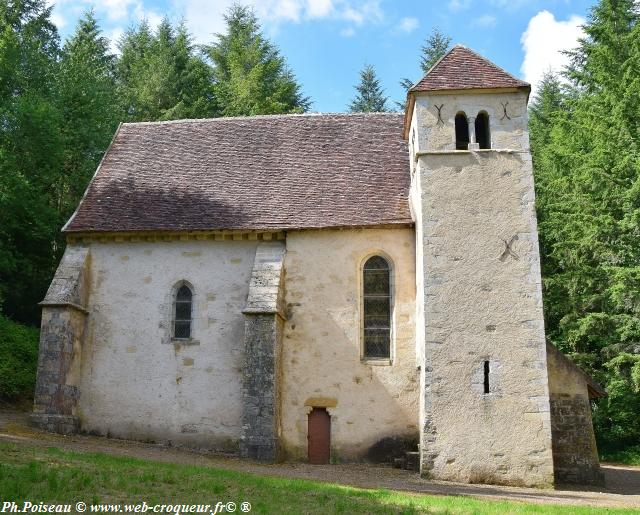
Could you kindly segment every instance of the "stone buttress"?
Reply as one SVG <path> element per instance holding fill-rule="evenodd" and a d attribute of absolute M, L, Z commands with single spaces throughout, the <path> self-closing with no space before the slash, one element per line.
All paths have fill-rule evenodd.
<path fill-rule="evenodd" d="M 242 456 L 262 460 L 277 460 L 280 456 L 280 381 L 281 369 L 280 362 L 284 316 L 283 305 L 284 258 L 285 246 L 283 242 L 265 242 L 258 245 L 251 277 L 246 307 L 243 311 L 245 318 L 245 359 L 242 390 L 243 410 L 240 450 Z"/>
<path fill-rule="evenodd" d="M 69 245 L 66 250 L 45 298 L 40 304 L 42 308 L 40 343 L 34 404 L 31 422 L 36 426 L 49 431 L 67 434 L 78 432 L 80 426 L 76 411 L 79 397 L 78 385 L 80 373 L 82 345 L 85 331 L 89 290 L 89 277 L 90 255 L 87 247 Z"/>

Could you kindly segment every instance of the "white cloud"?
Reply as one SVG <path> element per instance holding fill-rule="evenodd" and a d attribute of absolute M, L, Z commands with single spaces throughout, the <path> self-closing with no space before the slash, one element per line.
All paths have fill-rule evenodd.
<path fill-rule="evenodd" d="M 486 28 L 495 26 L 497 21 L 496 17 L 492 15 L 486 14 L 472 20 L 469 26 L 475 27 Z"/>
<path fill-rule="evenodd" d="M 397 28 L 399 31 L 404 32 L 408 34 L 414 31 L 419 25 L 419 19 L 412 17 L 406 17 L 401 19 L 399 24 Z"/>
<path fill-rule="evenodd" d="M 358 27 L 370 23 L 378 23 L 384 19 L 384 12 L 380 6 L 381 0 L 249 0 L 244 3 L 253 7 L 267 30 L 286 22 L 295 23 L 330 19 L 335 20 L 341 20 Z M 223 15 L 228 8 L 233 4 L 235 0 L 173 0 L 174 8 L 178 15 L 184 15 L 188 26 L 197 42 L 202 43 L 212 42 L 214 34 L 224 31 L 225 27 Z M 355 29 L 344 28 L 343 33 L 350 36 L 355 33 Z M 109 0 L 113 1 L 128 1 L 126 0 Z"/>
<path fill-rule="evenodd" d="M 467 10 L 471 5 L 471 0 L 449 0 L 448 5 L 449 10 L 456 12 Z"/>
<path fill-rule="evenodd" d="M 120 39 L 123 35 L 125 31 L 120 27 L 118 27 L 107 33 L 107 36 L 110 42 L 110 49 L 111 53 L 119 55 L 120 53 L 118 48 L 118 44 Z"/>
<path fill-rule="evenodd" d="M 566 21 L 556 20 L 553 14 L 545 10 L 533 16 L 521 38 L 522 47 L 524 52 L 524 58 L 521 68 L 524 80 L 532 84 L 532 93 L 535 94 L 539 82 L 546 71 L 561 71 L 568 62 L 568 57 L 561 51 L 576 48 L 579 38 L 585 36 L 581 26 L 585 23 L 585 19 L 574 14 Z"/>
<path fill-rule="evenodd" d="M 355 35 L 355 29 L 352 27 L 347 27 L 349 28 L 342 29 L 340 33 L 341 36 L 346 37 L 351 37 Z"/>
<path fill-rule="evenodd" d="M 116 21 L 124 20 L 126 18 L 130 15 L 130 9 L 138 7 L 142 2 L 138 0 L 101 0 L 95 4 L 96 11 L 104 12 L 109 20 Z M 92 2 L 85 1 L 86 5 Z"/>
<path fill-rule="evenodd" d="M 51 15 L 51 22 L 59 28 L 57 29 L 63 28 L 66 24 L 66 20 L 64 16 L 60 13 L 55 10 L 54 10 Z"/>
<path fill-rule="evenodd" d="M 330 20 L 345 23 L 344 34 L 353 35 L 356 28 L 368 24 L 381 22 L 384 18 L 384 13 L 380 6 L 382 0 L 245 0 L 243 3 L 254 8 L 267 34 L 276 32 L 281 24 Z M 157 10 L 148 8 L 152 5 L 152 0 L 45 0 L 50 4 L 56 3 L 53 20 L 59 27 L 72 20 L 76 20 L 83 10 L 93 7 L 98 17 L 103 19 L 106 32 L 112 31 L 117 27 L 123 28 L 144 18 L 155 28 L 163 17 Z M 166 12 L 174 20 L 184 17 L 189 29 L 197 43 L 209 43 L 214 40 L 215 34 L 223 32 L 226 28 L 223 15 L 236 0 L 171 0 Z"/>
<path fill-rule="evenodd" d="M 138 21 L 146 20 L 152 30 L 156 29 L 163 19 L 163 15 L 151 10 L 145 10 L 142 3 L 138 3 L 135 7 L 133 13 L 134 16 L 137 22 Z"/>
<path fill-rule="evenodd" d="M 307 0 L 306 11 L 308 17 L 313 18 L 323 18 L 329 15 L 332 11 L 334 6 L 332 0 Z"/>

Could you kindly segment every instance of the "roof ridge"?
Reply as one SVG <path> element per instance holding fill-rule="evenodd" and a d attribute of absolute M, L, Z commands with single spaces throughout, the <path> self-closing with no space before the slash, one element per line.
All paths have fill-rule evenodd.
<path fill-rule="evenodd" d="M 142 125 L 160 125 L 190 123 L 199 123 L 225 121 L 243 120 L 278 119 L 292 118 L 333 117 L 368 117 L 383 116 L 387 117 L 394 116 L 404 116 L 399 112 L 368 112 L 346 113 L 326 113 L 317 112 L 313 113 L 300 113 L 274 114 L 243 116 L 239 116 L 203 118 L 191 118 L 171 120 L 151 121 L 125 122 L 121 124 L 125 126 Z"/>
<path fill-rule="evenodd" d="M 507 88 L 529 88 L 529 84 L 477 52 L 462 44 L 456 44 L 434 63 L 424 76 L 409 89 L 409 93 L 420 91 L 466 89 Z"/>

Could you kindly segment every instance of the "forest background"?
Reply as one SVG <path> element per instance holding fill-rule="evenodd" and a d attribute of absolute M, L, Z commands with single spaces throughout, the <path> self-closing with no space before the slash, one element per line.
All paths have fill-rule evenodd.
<path fill-rule="evenodd" d="M 66 245 L 61 228 L 73 212 L 120 122 L 308 112 L 313 105 L 277 47 L 265 36 L 253 10 L 236 4 L 225 13 L 226 30 L 207 45 L 195 45 L 184 23 L 161 22 L 154 31 L 145 21 L 131 28 L 119 39 L 115 56 L 92 11 L 85 12 L 74 32 L 62 44 L 45 0 L 0 0 L 0 399 L 9 402 L 29 401 L 33 393 L 38 350 L 39 306 Z M 577 48 L 570 53 L 570 64 L 559 74 L 546 74 L 529 106 L 529 123 L 536 187 L 547 338 L 604 386 L 609 394 L 592 405 L 599 448 L 604 455 L 640 462 L 640 44 L 639 7 L 633 0 L 601 0 L 592 8 Z M 374 67 L 365 63 L 346 109 L 353 112 L 403 110 L 404 99 L 387 99 Z M 435 29 L 416 56 L 423 74 L 450 48 L 450 37 Z M 406 90 L 416 79 L 397 78 Z"/>

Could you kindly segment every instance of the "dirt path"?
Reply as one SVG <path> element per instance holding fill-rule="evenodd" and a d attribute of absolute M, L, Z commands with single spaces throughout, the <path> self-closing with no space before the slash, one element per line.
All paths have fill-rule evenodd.
<path fill-rule="evenodd" d="M 47 447 L 53 446 L 64 449 L 82 452 L 99 452 L 120 456 L 134 457 L 165 462 L 191 464 L 279 477 L 300 478 L 344 484 L 364 488 L 381 488 L 418 493 L 441 495 L 462 495 L 487 499 L 611 507 L 640 508 L 640 467 L 603 465 L 607 487 L 601 491 L 583 490 L 549 490 L 481 485 L 471 485 L 447 482 L 423 480 L 415 473 L 378 465 L 352 464 L 317 466 L 299 463 L 277 464 L 266 464 L 165 446 L 83 435 L 65 436 L 46 433 L 27 427 L 27 414 L 10 411 L 0 411 L 0 441 Z"/>

